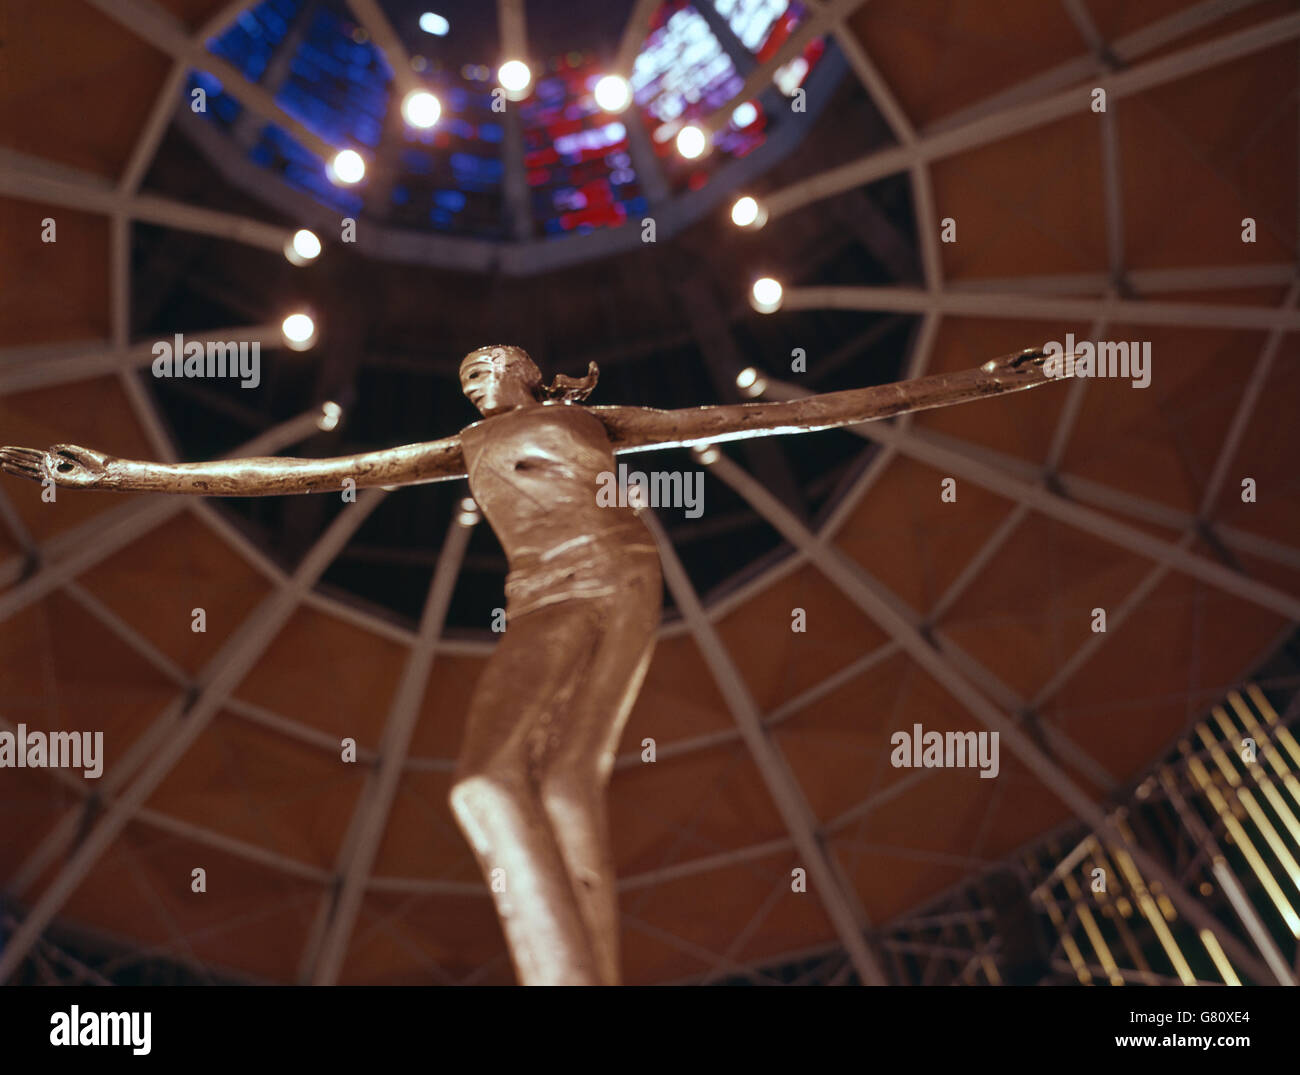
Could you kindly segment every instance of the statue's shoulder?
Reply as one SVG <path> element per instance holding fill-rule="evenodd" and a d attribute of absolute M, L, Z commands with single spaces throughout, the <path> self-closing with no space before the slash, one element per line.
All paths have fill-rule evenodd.
<path fill-rule="evenodd" d="M 576 429 L 605 431 L 604 423 L 583 404 L 548 400 L 537 406 L 506 412 L 481 419 L 464 428 L 461 435 L 463 444 L 481 443 L 499 436 L 512 436 L 515 430 L 534 428 L 538 425 Z"/>

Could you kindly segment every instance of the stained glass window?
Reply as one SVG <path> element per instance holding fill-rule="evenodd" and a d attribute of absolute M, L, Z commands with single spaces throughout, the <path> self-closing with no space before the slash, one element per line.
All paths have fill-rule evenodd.
<path fill-rule="evenodd" d="M 362 198 L 356 189 L 333 184 L 327 176 L 324 162 L 314 153 L 306 148 L 277 126 L 265 125 L 249 155 L 250 159 L 279 175 L 288 183 L 306 192 L 325 204 L 354 216 L 361 211 Z"/>
<path fill-rule="evenodd" d="M 393 221 L 405 226 L 429 228 L 445 233 L 493 239 L 505 237 L 502 157 L 503 115 L 492 110 L 490 73 L 486 67 L 468 66 L 458 72 L 444 72 L 429 81 L 443 108 L 441 121 L 431 130 L 403 129 L 402 160 L 412 166 L 403 172 L 403 192 L 395 195 L 391 210 Z"/>
<path fill-rule="evenodd" d="M 550 71 L 539 79 L 533 93 L 521 106 L 527 179 L 530 190 L 532 215 L 543 234 L 555 235 L 621 225 L 630 217 L 640 217 L 648 208 L 630 157 L 625 117 L 607 114 L 594 102 L 593 89 L 604 73 L 591 55 L 572 54 L 552 62 Z"/>
<path fill-rule="evenodd" d="M 768 119 L 757 102 L 744 103 L 733 112 L 729 125 L 714 135 L 713 153 L 695 161 L 684 161 L 674 150 L 673 138 L 679 128 L 692 119 L 707 117 L 742 89 L 744 79 L 704 18 L 688 0 L 674 0 L 662 6 L 652 21 L 651 32 L 635 64 L 631 81 L 635 100 L 649 126 L 657 152 L 674 191 L 699 188 L 718 165 L 717 157 L 743 157 L 763 142 Z"/>
<path fill-rule="evenodd" d="M 256 82 L 262 78 L 271 59 L 301 7 L 303 0 L 264 0 L 260 4 L 241 13 L 227 29 L 207 42 L 207 48 L 212 54 L 228 61 L 251 81 Z M 244 110 L 241 104 L 232 96 L 225 92 L 220 81 L 210 73 L 191 70 L 187 91 L 202 87 L 206 96 L 207 115 L 223 127 L 229 128 Z"/>
<path fill-rule="evenodd" d="M 391 73 L 382 53 L 368 40 L 356 40 L 341 16 L 324 6 L 317 11 L 292 60 L 289 77 L 276 93 L 276 102 L 289 114 L 338 147 L 354 144 L 377 146 L 388 104 Z"/>
<path fill-rule="evenodd" d="M 260 124 L 250 158 L 323 203 L 355 215 L 370 189 L 387 195 L 386 213 L 394 226 L 495 239 L 507 237 L 503 168 L 504 115 L 492 110 L 493 73 L 486 64 L 469 63 L 454 71 L 416 56 L 417 71 L 443 104 L 441 122 L 428 131 L 404 127 L 395 145 L 381 145 L 389 110 L 398 107 L 391 73 L 382 54 L 341 7 L 321 5 L 303 16 L 303 0 L 266 0 L 242 14 L 207 46 L 255 83 L 280 70 L 270 89 L 280 107 L 330 144 L 378 150 L 377 166 L 360 189 L 330 183 L 323 161 L 279 126 Z M 712 114 L 743 86 L 743 76 L 692 0 L 666 0 L 654 16 L 631 77 L 635 108 L 618 116 L 605 113 L 594 103 L 592 88 L 604 72 L 594 54 L 569 53 L 548 63 L 529 97 L 518 105 L 534 235 L 549 237 L 619 226 L 642 218 L 649 210 L 628 142 L 627 124 L 643 123 L 673 193 L 699 188 L 726 160 L 743 157 L 763 144 L 773 119 L 758 100 L 739 103 L 703 158 L 686 162 L 674 150 L 672 139 L 682 122 Z M 775 54 L 809 13 L 803 4 L 789 0 L 697 0 L 711 5 L 758 64 Z M 208 119 L 231 130 L 245 110 L 211 74 L 194 71 L 189 84 L 208 93 Z M 822 53 L 825 41 L 819 38 L 776 75 L 779 90 L 789 95 L 800 85 Z M 293 48 L 286 67 L 276 56 L 281 48 Z"/>

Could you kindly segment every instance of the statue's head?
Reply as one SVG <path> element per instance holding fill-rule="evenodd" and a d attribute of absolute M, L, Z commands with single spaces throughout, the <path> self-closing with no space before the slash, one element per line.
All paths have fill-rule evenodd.
<path fill-rule="evenodd" d="M 543 385 L 541 372 L 526 351 L 516 346 L 493 345 L 479 348 L 467 354 L 460 365 L 460 381 L 466 397 L 487 417 L 521 407 L 532 406 L 548 400 L 575 402 L 586 398 L 594 388 L 598 377 L 598 370 L 594 362 L 590 363 L 587 376 L 581 380 L 558 374 L 550 386 Z"/>

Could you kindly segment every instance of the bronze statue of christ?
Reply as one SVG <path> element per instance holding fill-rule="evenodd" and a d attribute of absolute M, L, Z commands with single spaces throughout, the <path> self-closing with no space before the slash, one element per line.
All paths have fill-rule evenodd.
<path fill-rule="evenodd" d="M 522 984 L 616 984 L 619 980 L 617 899 L 604 796 L 621 734 L 651 659 L 661 608 L 661 570 L 653 536 L 632 507 L 600 505 L 595 494 L 617 453 L 834 428 L 1032 387 L 1069 375 L 1035 349 L 1001 357 L 972 370 L 782 402 L 711 406 L 669 411 L 633 406 L 584 406 L 598 375 L 593 362 L 585 379 L 559 377 L 548 387 L 525 350 L 495 345 L 470 352 L 459 367 L 463 392 L 484 416 L 454 437 L 331 459 L 257 458 L 174 464 L 124 460 L 75 445 L 0 449 L 0 467 L 12 474 L 78 488 L 239 496 L 334 492 L 352 478 L 356 487 L 413 485 L 463 477 L 507 555 L 507 631 L 490 658 L 471 702 L 464 743 L 450 793 L 451 807 L 487 879 L 502 868 L 506 884 L 490 886 L 518 979 Z"/>

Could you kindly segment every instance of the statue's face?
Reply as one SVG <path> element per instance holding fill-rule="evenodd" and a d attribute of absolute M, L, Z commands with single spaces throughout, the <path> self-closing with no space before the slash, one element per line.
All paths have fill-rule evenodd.
<path fill-rule="evenodd" d="M 463 392 L 485 417 L 537 402 L 529 385 L 526 366 L 503 347 L 493 347 L 470 353 L 461 364 L 460 377 Z"/>

